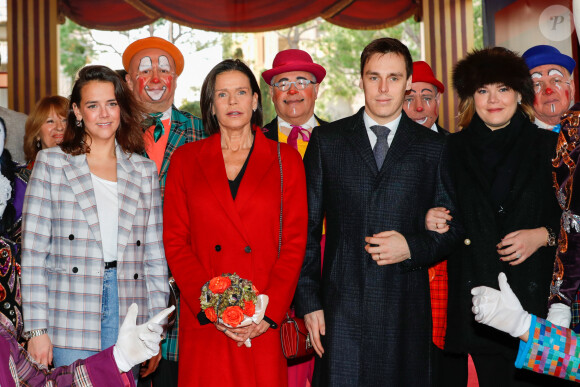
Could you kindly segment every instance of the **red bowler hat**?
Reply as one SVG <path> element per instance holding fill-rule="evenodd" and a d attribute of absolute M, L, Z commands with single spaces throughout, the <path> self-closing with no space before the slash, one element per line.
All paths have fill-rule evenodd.
<path fill-rule="evenodd" d="M 444 85 L 436 79 L 430 66 L 426 62 L 422 61 L 413 62 L 413 68 L 412 81 L 413 83 L 418 82 L 424 82 L 429 83 L 437 87 L 438 91 L 441 93 L 443 93 L 445 89 Z"/>
<path fill-rule="evenodd" d="M 274 59 L 273 64 L 273 68 L 262 73 L 262 77 L 269 86 L 273 77 L 282 73 L 294 71 L 303 71 L 312 73 L 316 78 L 316 82 L 319 83 L 323 80 L 326 74 L 326 70 L 320 65 L 314 63 L 310 55 L 305 51 L 297 49 L 287 49 L 279 52 Z"/>

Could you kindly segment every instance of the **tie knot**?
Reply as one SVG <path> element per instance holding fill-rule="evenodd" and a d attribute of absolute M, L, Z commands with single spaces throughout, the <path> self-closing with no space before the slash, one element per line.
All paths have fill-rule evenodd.
<path fill-rule="evenodd" d="M 380 138 L 387 137 L 390 132 L 390 130 L 388 127 L 379 125 L 374 125 L 370 127 L 370 128 L 377 137 L 378 138 Z"/>

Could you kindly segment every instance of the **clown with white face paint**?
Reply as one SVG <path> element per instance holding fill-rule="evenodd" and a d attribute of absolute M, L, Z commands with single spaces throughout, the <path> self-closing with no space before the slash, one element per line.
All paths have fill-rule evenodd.
<path fill-rule="evenodd" d="M 174 69 L 166 55 L 161 54 L 156 58 L 158 63 L 154 64 L 150 56 L 145 56 L 141 58 L 138 64 L 138 72 L 136 78 L 138 87 L 143 89 L 139 91 L 143 92 L 152 100 L 151 104 L 160 103 L 166 104 L 170 96 L 172 101 L 175 89 L 174 84 L 175 74 Z"/>
<path fill-rule="evenodd" d="M 264 126 L 264 135 L 273 140 L 287 143 L 299 151 L 304 156 L 313 128 L 326 123 L 314 114 L 315 104 L 320 84 L 325 77 L 326 71 L 321 65 L 314 63 L 311 57 L 307 52 L 297 49 L 287 49 L 279 52 L 274 59 L 272 69 L 263 72 L 262 77 L 270 87 L 270 94 L 277 115 L 271 122 Z"/>
<path fill-rule="evenodd" d="M 444 92 L 445 88 L 443 84 L 435 78 L 434 74 L 429 64 L 423 61 L 415 61 L 413 65 L 412 83 L 411 88 L 407 93 L 404 100 L 403 109 L 408 116 L 416 122 L 441 134 L 448 134 L 448 131 L 443 128 L 436 123 L 439 113 L 440 95 Z"/>
<path fill-rule="evenodd" d="M 553 47 L 545 45 L 538 45 L 527 50 L 522 56 L 530 69 L 530 74 L 533 80 L 535 93 L 534 110 L 536 117 L 535 123 L 541 128 L 557 131 L 561 128 L 559 124 L 562 116 L 573 104 L 574 82 L 572 76 L 576 63 L 571 57 L 563 54 L 557 49 Z"/>
<path fill-rule="evenodd" d="M 180 146 L 206 137 L 201 120 L 187 112 L 178 110 L 173 104 L 177 80 L 184 68 L 184 57 L 176 45 L 155 36 L 135 41 L 127 47 L 123 54 L 123 66 L 127 72 L 126 81 L 136 99 L 144 106 L 145 112 L 149 114 L 143 122 L 145 129 L 144 136 L 146 151 L 145 156 L 156 162 L 158 172 L 162 199 L 164 195 L 165 182 L 172 154 Z M 165 373 L 155 372 L 151 378 L 153 386 L 164 385 L 177 385 L 177 332 L 178 318 L 174 329 L 169 331 L 161 352 L 167 364 L 161 367 Z M 158 363 L 152 360 L 143 374 L 147 375 L 154 371 Z"/>

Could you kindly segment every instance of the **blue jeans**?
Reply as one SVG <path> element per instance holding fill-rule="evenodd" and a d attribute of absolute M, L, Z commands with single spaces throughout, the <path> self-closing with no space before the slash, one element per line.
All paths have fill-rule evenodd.
<path fill-rule="evenodd" d="M 106 269 L 104 274 L 101 317 L 101 348 L 106 349 L 116 343 L 119 329 L 119 305 L 117 285 L 117 268 Z M 85 359 L 99 352 L 96 351 L 81 350 L 53 347 L 53 359 L 55 367 L 68 365 L 79 359 Z"/>

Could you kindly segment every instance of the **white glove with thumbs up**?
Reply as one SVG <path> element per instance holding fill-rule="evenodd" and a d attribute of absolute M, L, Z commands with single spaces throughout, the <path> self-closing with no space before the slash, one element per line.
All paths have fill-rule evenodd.
<path fill-rule="evenodd" d="M 129 308 L 127 314 L 119 331 L 118 339 L 113 349 L 113 353 L 118 369 L 124 372 L 128 372 L 132 367 L 145 361 L 158 354 L 159 350 L 159 344 L 162 339 L 163 327 L 160 325 L 175 308 L 174 305 L 166 309 L 161 312 L 142 325 L 136 326 L 136 320 L 138 309 L 137 304 L 133 303 Z"/>
<path fill-rule="evenodd" d="M 473 306 L 472 310 L 475 315 L 475 320 L 482 323 L 507 333 L 517 338 L 523 335 L 529 330 L 531 323 L 531 315 L 523 309 L 518 299 L 511 289 L 504 273 L 500 273 L 498 279 L 500 290 L 484 286 L 475 287 L 471 290 Z"/>

